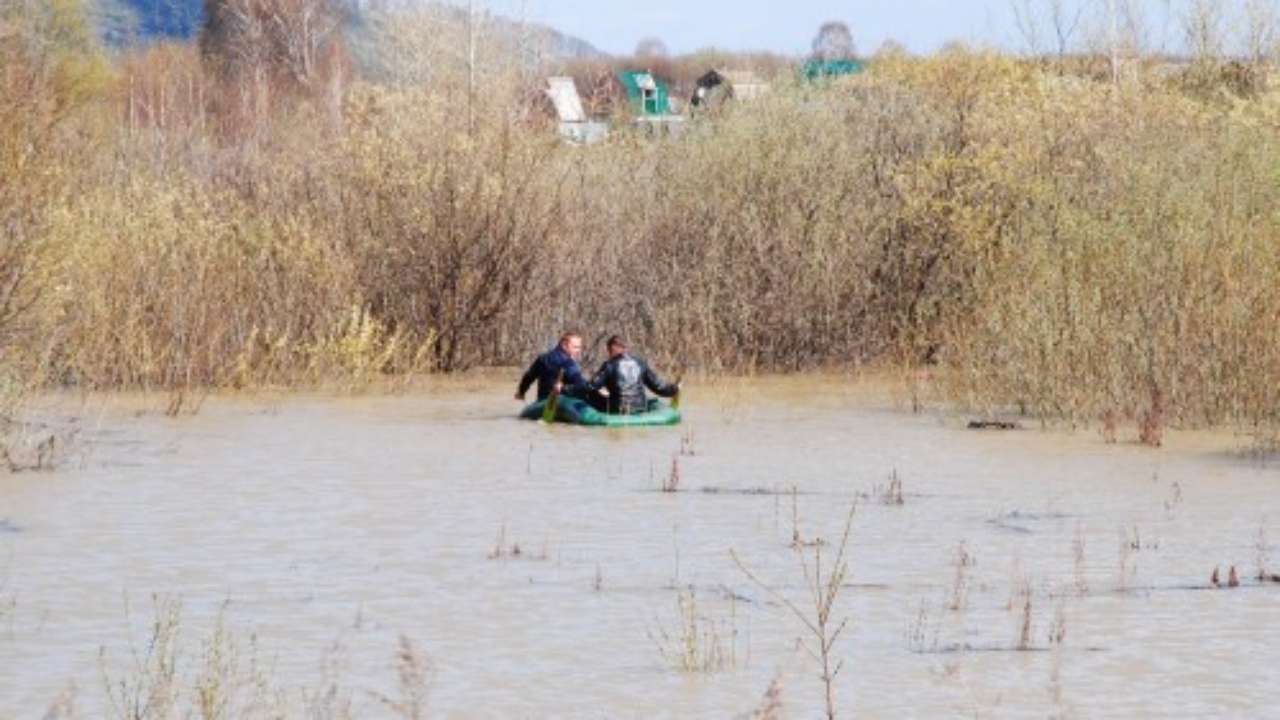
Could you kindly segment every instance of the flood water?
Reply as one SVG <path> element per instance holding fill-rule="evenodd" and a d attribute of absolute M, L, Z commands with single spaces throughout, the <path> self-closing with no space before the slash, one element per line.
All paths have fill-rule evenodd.
<path fill-rule="evenodd" d="M 792 537 L 822 538 L 825 573 L 851 503 L 858 502 L 849 548 L 849 573 L 831 615 L 850 624 L 835 644 L 837 708 L 846 716 L 1204 717 L 1274 715 L 1280 585 L 1257 582 L 1259 562 L 1280 573 L 1280 465 L 1236 452 L 1245 441 L 1227 434 L 1174 434 L 1164 450 L 1105 444 L 1095 432 L 970 432 L 959 418 L 902 410 L 879 389 L 836 377 L 731 382 L 687 391 L 681 427 L 608 430 L 516 421 L 510 382 L 456 381 L 397 396 L 210 398 L 196 416 L 169 419 L 126 400 L 93 400 L 82 412 L 75 450 L 56 471 L 0 475 L 0 718 L 38 717 L 72 681 L 81 717 L 109 715 L 103 677 L 130 677 L 131 646 L 144 653 L 156 596 L 181 602 L 179 676 L 193 678 L 218 617 L 295 709 L 333 682 L 352 701 L 355 717 L 393 717 L 378 695 L 395 695 L 398 638 L 407 637 L 429 662 L 428 703 L 432 717 L 747 717 L 776 677 L 787 717 L 817 717 L 824 707 L 819 665 L 796 643 L 809 631 L 777 598 L 748 579 L 729 556 L 731 550 L 768 586 L 803 609 L 812 607 Z M 677 668 L 689 598 L 696 606 L 695 660 L 720 650 L 708 673 Z M 1209 574 L 1235 564 L 1243 586 L 1213 590 Z M 679 492 L 659 491 L 677 461 Z M 894 476 L 901 482 L 901 505 L 884 491 Z"/>

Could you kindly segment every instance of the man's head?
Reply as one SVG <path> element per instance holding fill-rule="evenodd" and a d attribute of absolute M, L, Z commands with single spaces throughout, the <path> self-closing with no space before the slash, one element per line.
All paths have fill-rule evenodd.
<path fill-rule="evenodd" d="M 583 348 L 583 341 L 581 336 L 575 332 L 565 332 L 561 337 L 559 343 L 559 347 L 574 360 L 580 359 Z"/>
<path fill-rule="evenodd" d="M 606 347 L 607 352 L 610 358 L 618 357 L 627 351 L 628 346 L 624 338 L 619 335 L 613 335 L 607 340 Z"/>

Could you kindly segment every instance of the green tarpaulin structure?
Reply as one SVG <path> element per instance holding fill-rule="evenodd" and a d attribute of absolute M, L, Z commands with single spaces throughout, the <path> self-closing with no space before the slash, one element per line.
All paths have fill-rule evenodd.
<path fill-rule="evenodd" d="M 807 79 L 812 80 L 856 74 L 863 71 L 866 66 L 863 61 L 855 59 L 824 60 L 815 58 L 806 61 L 801 70 L 802 75 Z"/>

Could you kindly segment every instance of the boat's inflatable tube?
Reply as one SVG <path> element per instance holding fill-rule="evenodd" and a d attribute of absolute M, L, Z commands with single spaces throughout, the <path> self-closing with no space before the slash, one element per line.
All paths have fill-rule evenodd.
<path fill-rule="evenodd" d="M 680 411 L 655 399 L 650 399 L 647 411 L 639 414 L 615 415 L 599 411 L 592 407 L 584 400 L 561 396 L 557 401 L 555 421 L 590 426 L 620 427 L 643 426 L 663 426 L 679 424 L 681 418 Z M 546 400 L 527 405 L 521 413 L 520 417 L 533 420 L 541 419 Z"/>

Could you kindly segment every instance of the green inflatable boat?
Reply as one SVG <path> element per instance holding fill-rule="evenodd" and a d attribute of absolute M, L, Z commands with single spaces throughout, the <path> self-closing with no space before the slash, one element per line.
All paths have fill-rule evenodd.
<path fill-rule="evenodd" d="M 645 413 L 622 415 L 613 415 L 596 410 L 583 400 L 561 396 L 557 401 L 554 421 L 589 426 L 618 427 L 651 426 L 666 426 L 678 424 L 681 420 L 680 411 L 655 399 L 650 399 Z M 546 401 L 542 400 L 527 405 L 521 413 L 520 418 L 536 420 L 543 418 Z"/>

